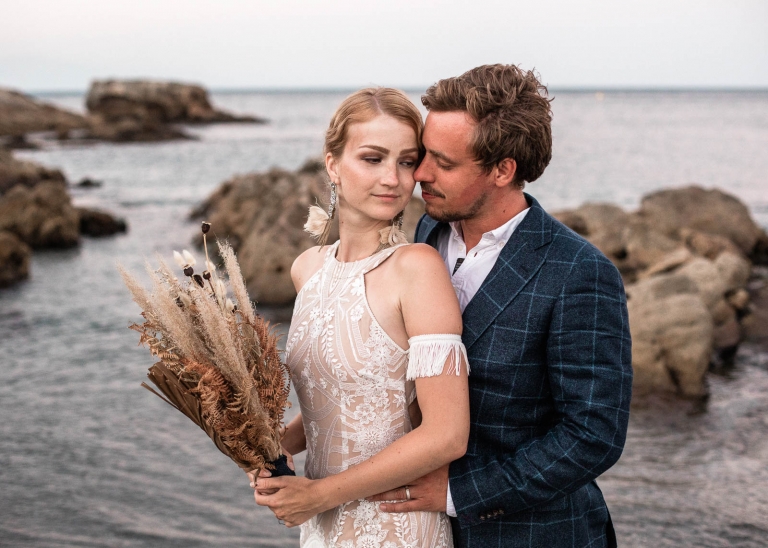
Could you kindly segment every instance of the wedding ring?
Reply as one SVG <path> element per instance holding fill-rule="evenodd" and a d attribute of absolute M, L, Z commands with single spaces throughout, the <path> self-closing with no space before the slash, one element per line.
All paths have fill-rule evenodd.
<path fill-rule="evenodd" d="M 407 500 L 411 500 L 410 491 L 409 486 L 405 486 L 406 501 Z"/>

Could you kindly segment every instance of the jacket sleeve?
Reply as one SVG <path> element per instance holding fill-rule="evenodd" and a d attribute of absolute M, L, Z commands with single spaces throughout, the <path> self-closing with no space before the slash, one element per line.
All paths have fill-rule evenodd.
<path fill-rule="evenodd" d="M 493 515 L 514 513 L 561 499 L 595 479 L 618 460 L 623 450 L 628 422 L 632 380 L 631 345 L 625 294 L 620 275 L 612 263 L 600 255 L 592 255 L 575 264 L 555 301 L 548 332 L 545 336 L 547 375 L 557 418 L 552 427 L 542 436 L 515 447 L 500 446 L 497 453 L 477 456 L 466 456 L 452 463 L 450 469 L 450 487 L 461 525 L 474 524 Z"/>

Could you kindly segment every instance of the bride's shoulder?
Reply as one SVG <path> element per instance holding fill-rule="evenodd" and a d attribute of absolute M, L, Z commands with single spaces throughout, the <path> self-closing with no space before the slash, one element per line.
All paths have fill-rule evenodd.
<path fill-rule="evenodd" d="M 395 253 L 396 265 L 402 274 L 417 274 L 427 272 L 447 272 L 444 261 L 436 249 L 424 243 L 416 243 L 403 246 Z"/>
<path fill-rule="evenodd" d="M 315 246 L 308 249 L 298 256 L 294 261 L 291 268 L 291 277 L 298 292 L 311 276 L 321 268 L 325 258 L 326 252 L 329 246 Z"/>

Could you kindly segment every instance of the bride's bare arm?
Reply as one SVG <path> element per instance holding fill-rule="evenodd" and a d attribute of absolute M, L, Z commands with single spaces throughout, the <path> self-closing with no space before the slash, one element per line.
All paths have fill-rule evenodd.
<path fill-rule="evenodd" d="M 341 473 L 315 481 L 300 477 L 258 478 L 257 491 L 280 489 L 270 495 L 255 494 L 257 503 L 268 506 L 289 526 L 298 525 L 316 514 L 348 501 L 362 498 L 404 485 L 460 457 L 465 453 L 469 430 L 469 410 L 466 362 L 462 364 L 458 375 L 444 372 L 435 376 L 416 378 L 416 386 L 422 418 L 420 426 L 397 440 L 373 457 Z M 433 334 L 460 334 L 462 325 L 458 303 L 443 261 L 433 249 L 423 245 L 415 245 L 402 249 L 396 265 L 392 288 L 399 292 L 399 301 L 408 337 Z"/>
<path fill-rule="evenodd" d="M 298 414 L 286 427 L 281 443 L 283 449 L 292 455 L 300 453 L 306 449 L 306 439 L 301 414 Z"/>

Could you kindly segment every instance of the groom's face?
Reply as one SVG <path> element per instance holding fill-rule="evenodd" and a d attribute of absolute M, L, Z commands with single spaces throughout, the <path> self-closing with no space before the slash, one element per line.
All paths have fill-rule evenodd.
<path fill-rule="evenodd" d="M 492 179 L 488 173 L 478 166 L 471 148 L 471 140 L 476 123 L 467 113 L 459 111 L 430 112 L 426 119 L 423 137 L 426 155 L 414 174 L 415 179 L 421 183 L 422 195 L 426 203 L 426 212 L 434 219 L 444 222 L 458 221 L 475 217 L 481 213 L 489 197 L 489 192 L 493 186 Z"/>

